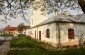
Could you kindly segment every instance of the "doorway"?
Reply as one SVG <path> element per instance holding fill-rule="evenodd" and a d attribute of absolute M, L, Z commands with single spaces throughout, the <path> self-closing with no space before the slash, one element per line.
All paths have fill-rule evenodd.
<path fill-rule="evenodd" d="M 41 31 L 39 31 L 39 40 L 41 40 Z"/>
<path fill-rule="evenodd" d="M 35 40 L 36 38 L 36 30 L 35 32 Z"/>

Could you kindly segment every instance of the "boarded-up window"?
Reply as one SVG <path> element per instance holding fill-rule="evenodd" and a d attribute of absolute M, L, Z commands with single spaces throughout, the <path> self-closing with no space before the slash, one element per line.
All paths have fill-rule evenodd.
<path fill-rule="evenodd" d="M 46 29 L 46 37 L 49 38 L 50 38 L 50 30 L 48 29 Z"/>
<path fill-rule="evenodd" d="M 68 39 L 74 39 L 74 30 L 72 29 L 68 29 Z"/>

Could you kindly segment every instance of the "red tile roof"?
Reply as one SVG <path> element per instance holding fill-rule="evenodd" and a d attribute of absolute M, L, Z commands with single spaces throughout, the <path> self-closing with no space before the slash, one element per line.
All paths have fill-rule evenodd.
<path fill-rule="evenodd" d="M 18 27 L 7 27 L 3 30 L 6 31 L 18 31 Z"/>

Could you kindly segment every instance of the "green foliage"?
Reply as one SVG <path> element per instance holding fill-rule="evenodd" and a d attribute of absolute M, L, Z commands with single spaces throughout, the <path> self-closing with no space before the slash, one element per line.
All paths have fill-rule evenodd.
<path fill-rule="evenodd" d="M 12 34 L 0 34 L 0 36 L 7 37 L 12 37 L 14 35 Z"/>
<path fill-rule="evenodd" d="M 32 39 L 25 36 L 24 37 L 20 37 L 16 39 L 11 40 L 10 43 L 10 47 L 21 47 L 19 48 L 27 47 L 31 47 L 35 48 L 33 47 L 38 47 L 38 42 L 37 41 Z"/>
<path fill-rule="evenodd" d="M 24 23 L 20 23 L 18 26 L 18 30 L 21 34 L 23 31 L 23 30 L 25 27 Z"/>
<path fill-rule="evenodd" d="M 19 34 L 18 37 L 25 37 L 27 35 L 23 34 Z"/>
<path fill-rule="evenodd" d="M 7 55 L 28 55 L 30 53 L 26 50 L 19 50 L 21 51 L 16 50 L 12 50 L 8 52 Z"/>
<path fill-rule="evenodd" d="M 27 49 L 24 49 L 24 50 L 22 49 L 22 50 L 19 50 L 17 49 L 17 50 L 11 50 L 7 53 L 7 55 L 85 55 L 85 48 L 82 47 L 82 48 L 78 48 L 78 47 L 70 47 L 70 48 L 54 48 L 54 49 L 50 49 L 50 47 L 48 46 L 48 43 L 47 46 L 46 46 L 46 44 L 42 42 L 38 42 L 36 40 L 29 37 L 26 37 L 26 36 L 22 36 L 16 39 L 11 40 L 11 42 L 10 42 L 10 47 L 26 48 L 25 47 L 29 47 Z M 46 49 L 46 47 L 48 47 L 49 49 Z M 50 49 L 50 50 L 49 49 Z"/>
<path fill-rule="evenodd" d="M 85 0 L 78 0 L 78 2 L 80 6 L 81 7 L 83 12 L 85 13 Z"/>
<path fill-rule="evenodd" d="M 66 50 L 62 50 L 64 49 L 54 51 L 50 50 L 45 50 L 38 48 L 34 48 L 36 49 L 24 50 L 13 50 L 9 51 L 7 55 L 85 55 L 85 48 L 67 48 Z"/>

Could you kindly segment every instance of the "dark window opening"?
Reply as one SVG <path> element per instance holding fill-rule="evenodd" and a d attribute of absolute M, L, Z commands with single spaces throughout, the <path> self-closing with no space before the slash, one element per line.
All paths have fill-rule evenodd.
<path fill-rule="evenodd" d="M 48 29 L 46 29 L 46 37 L 49 38 L 50 38 L 50 30 Z"/>
<path fill-rule="evenodd" d="M 36 30 L 35 32 L 35 39 L 36 37 Z"/>
<path fill-rule="evenodd" d="M 39 40 L 41 40 L 41 31 L 39 31 Z"/>
<path fill-rule="evenodd" d="M 74 30 L 72 29 L 68 29 L 68 39 L 74 39 Z"/>

